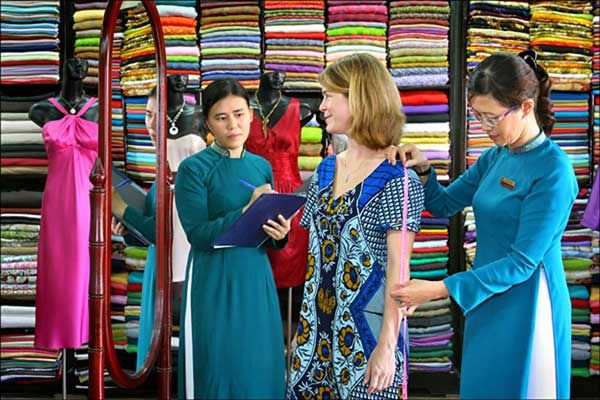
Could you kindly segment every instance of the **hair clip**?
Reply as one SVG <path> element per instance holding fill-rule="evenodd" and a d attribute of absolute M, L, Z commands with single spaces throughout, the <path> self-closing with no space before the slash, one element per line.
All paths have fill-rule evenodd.
<path fill-rule="evenodd" d="M 537 53 L 533 50 L 525 50 L 527 51 L 520 52 L 518 55 L 519 55 L 536 73 L 538 69 L 537 60 Z"/>

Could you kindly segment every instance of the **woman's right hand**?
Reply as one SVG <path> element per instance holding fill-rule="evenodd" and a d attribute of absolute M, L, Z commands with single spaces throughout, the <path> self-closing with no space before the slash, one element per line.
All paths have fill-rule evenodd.
<path fill-rule="evenodd" d="M 426 171 L 430 165 L 429 161 L 421 151 L 413 144 L 405 144 L 399 147 L 395 146 L 390 146 L 386 151 L 386 159 L 393 165 L 395 165 L 398 156 L 403 165 L 408 168 L 413 167 L 419 172 Z"/>
<path fill-rule="evenodd" d="M 265 184 L 255 188 L 251 197 L 248 203 L 243 209 L 242 211 L 245 212 L 252 204 L 252 203 L 258 199 L 258 197 L 264 193 L 270 193 L 274 192 L 269 183 Z"/>

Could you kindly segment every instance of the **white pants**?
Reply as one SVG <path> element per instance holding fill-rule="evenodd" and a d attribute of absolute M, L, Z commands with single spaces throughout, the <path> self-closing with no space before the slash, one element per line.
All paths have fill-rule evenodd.
<path fill-rule="evenodd" d="M 532 348 L 532 354 L 528 382 L 527 399 L 556 399 L 556 363 L 551 303 L 545 269 L 541 267 L 537 299 L 536 314 Z"/>

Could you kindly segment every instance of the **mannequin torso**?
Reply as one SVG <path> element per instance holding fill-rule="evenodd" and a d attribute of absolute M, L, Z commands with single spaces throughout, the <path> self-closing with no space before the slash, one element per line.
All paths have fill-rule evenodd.
<path fill-rule="evenodd" d="M 55 98 L 72 115 L 76 114 L 86 103 L 90 98 L 83 90 L 82 82 L 87 70 L 87 61 L 74 58 L 65 61 L 61 93 Z M 48 100 L 44 100 L 33 105 L 29 112 L 30 119 L 39 126 L 43 127 L 47 122 L 63 118 L 64 114 L 59 110 Z M 97 122 L 99 115 L 99 107 L 97 102 L 87 110 L 82 116 L 82 118 L 91 121 Z"/>
<path fill-rule="evenodd" d="M 199 135 L 201 117 L 200 113 L 194 105 L 186 103 L 184 97 L 184 92 L 187 85 L 187 76 L 183 75 L 169 75 L 167 78 L 167 88 L 168 86 L 167 101 L 168 106 L 167 113 L 167 138 L 172 139 L 176 139 L 191 134 Z"/>

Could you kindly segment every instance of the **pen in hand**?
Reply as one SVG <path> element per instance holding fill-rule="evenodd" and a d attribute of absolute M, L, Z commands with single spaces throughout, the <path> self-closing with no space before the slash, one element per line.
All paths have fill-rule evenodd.
<path fill-rule="evenodd" d="M 239 180 L 240 184 L 251 190 L 255 190 L 256 188 L 256 186 L 242 179 Z"/>

